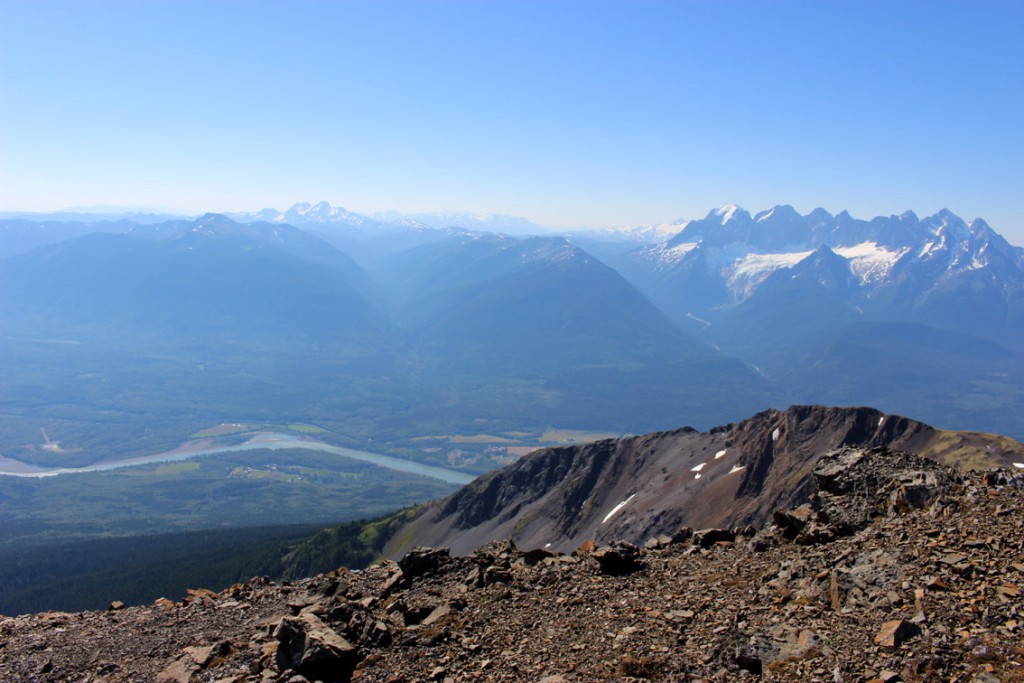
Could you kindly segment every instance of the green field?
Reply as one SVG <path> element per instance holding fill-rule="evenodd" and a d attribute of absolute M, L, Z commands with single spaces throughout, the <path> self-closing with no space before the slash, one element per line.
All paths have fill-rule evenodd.
<path fill-rule="evenodd" d="M 322 434 L 327 432 L 328 430 L 322 428 L 314 425 L 296 423 L 286 425 L 288 430 L 305 434 Z"/>

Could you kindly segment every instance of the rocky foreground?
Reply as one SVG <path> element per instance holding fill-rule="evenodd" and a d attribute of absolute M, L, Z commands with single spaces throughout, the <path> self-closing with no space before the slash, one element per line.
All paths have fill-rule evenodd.
<path fill-rule="evenodd" d="M 768 528 L 685 530 L 651 539 L 643 549 L 621 542 L 561 555 L 542 550 L 521 551 L 509 543 L 493 543 L 466 557 L 451 557 L 446 550 L 419 548 L 402 559 L 361 571 L 343 570 L 280 586 L 260 578 L 219 593 L 195 589 L 182 601 L 80 614 L 49 613 L 0 619 L 0 680 L 9 681 L 303 682 L 308 681 L 635 681 L 762 680 L 787 681 L 1024 681 L 1024 647 L 1020 622 L 1024 621 L 1024 476 L 1004 470 L 962 475 L 932 462 L 885 449 L 846 449 L 822 458 L 814 471 L 817 491 L 806 505 L 777 512 Z"/>

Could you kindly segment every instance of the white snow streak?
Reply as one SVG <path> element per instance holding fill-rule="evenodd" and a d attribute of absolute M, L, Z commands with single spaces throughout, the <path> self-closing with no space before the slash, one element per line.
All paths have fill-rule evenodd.
<path fill-rule="evenodd" d="M 1020 469 L 1024 469 L 1024 463 L 1015 462 L 1014 464 L 1013 462 L 1014 467 Z"/>
<path fill-rule="evenodd" d="M 878 425 L 880 428 L 883 424 L 885 420 L 885 416 L 881 416 L 878 421 Z"/>
<path fill-rule="evenodd" d="M 730 221 L 738 210 L 740 208 L 736 205 L 726 205 L 714 211 L 714 214 L 720 218 L 723 225 Z"/>
<path fill-rule="evenodd" d="M 772 439 L 773 441 L 777 441 L 780 435 L 780 430 L 781 429 L 777 428 L 773 431 L 772 435 Z"/>
<path fill-rule="evenodd" d="M 700 472 L 703 468 L 707 466 L 708 463 L 702 463 L 698 465 L 691 468 L 691 471 L 698 472 Z"/>
<path fill-rule="evenodd" d="M 728 474 L 732 474 L 740 471 L 746 468 L 745 467 L 745 466 L 734 465 L 728 473 Z"/>
<path fill-rule="evenodd" d="M 625 500 L 616 505 L 604 518 L 602 521 L 602 525 L 606 523 L 617 513 L 630 502 L 635 498 L 636 494 L 634 493 Z"/>
<path fill-rule="evenodd" d="M 709 326 L 712 324 L 708 321 L 695 316 L 692 312 L 688 312 L 686 316 L 696 321 L 705 325 L 705 326 Z"/>
<path fill-rule="evenodd" d="M 724 449 L 719 451 L 715 454 L 714 459 L 720 459 L 720 458 L 725 456 L 727 451 L 728 450 Z"/>

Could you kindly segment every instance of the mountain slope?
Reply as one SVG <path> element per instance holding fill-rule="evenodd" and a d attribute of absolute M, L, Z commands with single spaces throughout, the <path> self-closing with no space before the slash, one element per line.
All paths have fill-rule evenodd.
<path fill-rule="evenodd" d="M 702 432 L 690 428 L 583 445 L 537 451 L 501 470 L 485 475 L 444 500 L 431 504 L 405 528 L 398 530 L 385 552 L 390 556 L 401 556 L 413 545 L 444 545 L 461 555 L 487 542 L 508 537 L 524 547 L 542 547 L 568 552 L 587 540 L 602 542 L 617 538 L 640 543 L 652 535 L 670 533 L 684 525 L 699 528 L 765 524 L 775 509 L 803 503 L 810 491 L 810 473 L 820 456 L 841 446 L 896 448 L 933 458 L 950 465 L 1024 467 L 1024 445 L 1010 439 L 984 434 L 939 430 L 917 421 L 867 408 L 827 408 L 819 406 L 794 406 L 784 411 L 768 410 L 743 421 Z"/>
<path fill-rule="evenodd" d="M 559 238 L 517 239 L 484 235 L 463 237 L 413 249 L 381 262 L 373 272 L 378 280 L 390 285 L 395 320 L 406 329 L 418 364 L 413 369 L 418 376 L 460 387 L 458 400 L 474 402 L 480 410 L 494 410 L 486 396 L 499 386 L 522 399 L 505 403 L 506 414 L 617 429 L 635 429 L 641 425 L 672 424 L 686 415 L 687 419 L 709 424 L 714 415 L 776 402 L 779 396 L 753 371 L 681 331 L 620 275 L 586 252 Z M 475 385 L 471 379 L 486 376 L 491 386 Z"/>
<path fill-rule="evenodd" d="M 867 221 L 818 209 L 803 217 L 790 206 L 780 206 L 754 215 L 738 207 L 725 207 L 682 225 L 678 234 L 658 245 L 642 247 L 613 263 L 675 321 L 704 340 L 759 369 L 793 401 L 873 405 L 959 428 L 978 426 L 1024 438 L 1024 250 L 1012 246 L 981 219 L 967 223 L 946 209 L 923 219 L 911 212 Z"/>
<path fill-rule="evenodd" d="M 127 453 L 142 454 L 173 448 L 198 431 L 222 422 L 343 424 L 356 433 L 367 428 L 367 396 L 376 396 L 393 381 L 396 349 L 401 345 L 394 325 L 374 302 L 376 290 L 365 270 L 321 240 L 287 225 L 240 225 L 222 216 L 208 215 L 196 220 L 137 227 L 124 234 L 96 233 L 0 261 L 0 356 L 3 360 L 0 427 L 4 451 L 33 454 L 42 427 L 75 452 L 76 464 Z"/>
<path fill-rule="evenodd" d="M 186 332 L 191 327 L 201 327 L 206 336 L 226 335 L 239 339 L 258 336 L 331 334 L 374 339 L 389 331 L 389 323 L 366 299 L 374 293 L 369 276 L 350 259 L 318 239 L 289 226 L 243 225 L 210 213 L 200 219 L 137 227 L 125 234 L 96 233 L 8 259 L 0 267 L 1 304 L 7 319 L 31 320 L 53 334 L 74 335 L 85 328 L 107 328 L 118 324 L 121 334 L 131 334 L 133 329 L 146 329 L 149 333 Z"/>

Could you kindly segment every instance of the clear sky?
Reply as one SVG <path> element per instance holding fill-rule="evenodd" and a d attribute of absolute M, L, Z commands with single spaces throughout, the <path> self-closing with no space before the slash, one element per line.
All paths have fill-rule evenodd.
<path fill-rule="evenodd" d="M 1024 242 L 1024 3 L 1011 0 L 844 1 L 685 1 L 373 1 L 0 0 L 0 210 L 51 210 L 84 205 L 151 207 L 188 213 L 285 208 L 297 201 L 326 200 L 354 211 L 471 211 L 503 213 L 559 226 L 648 224 L 702 216 L 713 207 L 735 202 L 754 212 L 785 202 L 805 213 L 818 206 L 863 217 L 913 210 L 923 216 L 946 206 L 966 219 L 982 217 L 1016 244 Z"/>

